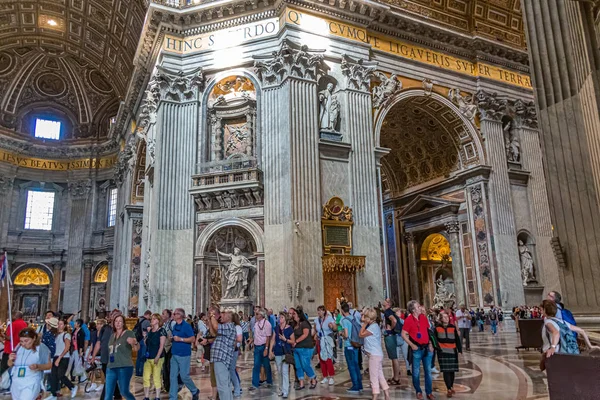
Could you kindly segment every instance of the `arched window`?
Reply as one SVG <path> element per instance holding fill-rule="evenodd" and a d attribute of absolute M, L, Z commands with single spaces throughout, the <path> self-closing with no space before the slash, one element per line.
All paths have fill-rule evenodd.
<path fill-rule="evenodd" d="M 19 286 L 26 286 L 30 285 L 41 286 L 50 285 L 50 279 L 47 273 L 40 268 L 27 268 L 18 274 L 14 281 L 14 285 Z"/>
<path fill-rule="evenodd" d="M 108 280 L 108 266 L 109 265 L 105 264 L 98 268 L 94 276 L 94 283 L 106 283 Z"/>

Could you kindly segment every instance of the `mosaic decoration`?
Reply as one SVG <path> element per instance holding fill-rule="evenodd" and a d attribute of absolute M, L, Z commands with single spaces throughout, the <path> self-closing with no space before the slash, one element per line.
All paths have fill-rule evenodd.
<path fill-rule="evenodd" d="M 485 207 L 481 185 L 470 187 L 471 205 L 473 213 L 473 223 L 476 245 L 476 249 L 479 261 L 479 269 L 483 300 L 484 300 L 484 306 L 494 305 L 492 270 L 490 258 L 490 251 L 488 247 L 488 237 Z"/>
<path fill-rule="evenodd" d="M 25 286 L 30 285 L 41 286 L 50 285 L 50 280 L 48 274 L 39 268 L 28 268 L 18 274 L 14 281 L 14 285 L 19 286 Z"/>
<path fill-rule="evenodd" d="M 425 239 L 421 248 L 421 260 L 438 261 L 451 261 L 452 259 L 450 255 L 451 252 L 449 242 L 443 235 L 437 233 L 429 236 Z"/>
<path fill-rule="evenodd" d="M 102 266 L 96 271 L 96 272 L 94 276 L 94 283 L 106 283 L 108 280 L 108 265 L 106 264 Z"/>

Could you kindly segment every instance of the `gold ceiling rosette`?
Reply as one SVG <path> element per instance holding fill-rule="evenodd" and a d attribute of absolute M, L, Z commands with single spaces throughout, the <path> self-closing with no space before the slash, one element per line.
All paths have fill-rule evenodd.
<path fill-rule="evenodd" d="M 340 254 L 330 254 L 322 257 L 323 270 L 326 272 L 356 272 L 361 270 L 365 268 L 366 258 L 365 256 L 342 255 Z"/>

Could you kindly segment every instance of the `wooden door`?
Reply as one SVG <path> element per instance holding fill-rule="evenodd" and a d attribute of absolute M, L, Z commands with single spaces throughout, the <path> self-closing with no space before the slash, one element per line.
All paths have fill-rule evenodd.
<path fill-rule="evenodd" d="M 342 296 L 346 298 L 346 300 L 353 303 L 353 306 L 357 304 L 355 285 L 355 274 L 352 272 L 346 272 L 335 271 L 331 272 L 324 272 L 323 276 L 324 280 L 324 301 L 326 309 L 330 311 L 336 309 L 336 299 L 340 299 Z"/>

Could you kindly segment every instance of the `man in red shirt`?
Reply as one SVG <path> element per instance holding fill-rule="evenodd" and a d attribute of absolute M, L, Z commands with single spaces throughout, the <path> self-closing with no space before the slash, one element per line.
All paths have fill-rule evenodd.
<path fill-rule="evenodd" d="M 435 398 L 432 392 L 432 385 L 431 364 L 433 353 L 433 347 L 430 343 L 428 328 L 429 328 L 429 322 L 425 314 L 421 312 L 421 307 L 418 301 L 412 299 L 407 306 L 410 315 L 406 318 L 402 330 L 402 337 L 405 341 L 411 347 L 413 352 L 412 373 L 412 381 L 417 394 L 417 399 L 424 399 L 420 385 L 420 364 L 423 363 L 425 379 L 425 387 L 427 398 L 431 400 Z"/>
<path fill-rule="evenodd" d="M 12 342 L 15 349 L 20 342 L 19 335 L 22 329 L 26 328 L 28 325 L 23 319 L 23 314 L 18 311 L 13 314 L 12 323 Z M 4 345 L 4 349 L 0 369 L 2 374 L 8 367 L 8 360 L 9 356 L 12 351 L 11 346 L 11 324 L 9 324 L 6 329 L 5 336 L 6 339 Z"/>

